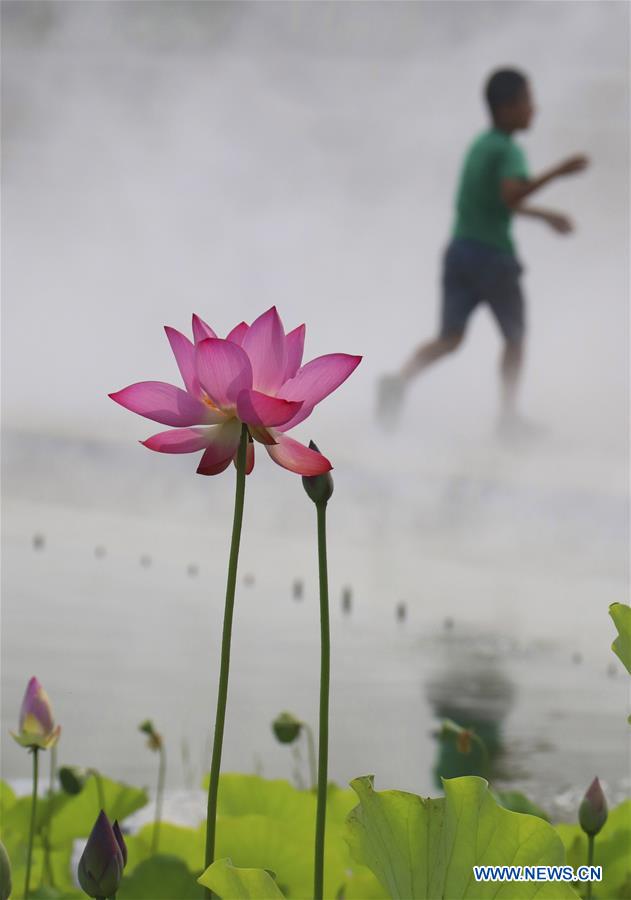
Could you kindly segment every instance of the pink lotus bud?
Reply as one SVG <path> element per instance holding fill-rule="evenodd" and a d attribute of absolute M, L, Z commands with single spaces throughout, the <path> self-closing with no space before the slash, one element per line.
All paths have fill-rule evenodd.
<path fill-rule="evenodd" d="M 593 836 L 597 835 L 601 830 L 605 824 L 608 814 L 606 799 L 597 776 L 592 782 L 585 795 L 581 803 L 579 810 L 579 823 L 584 832 L 588 835 Z"/>
<path fill-rule="evenodd" d="M 112 827 L 105 812 L 101 810 L 80 859 L 78 867 L 78 879 L 82 889 L 89 896 L 95 898 L 103 898 L 115 895 L 119 886 L 126 860 L 127 853 L 123 838 L 117 823 Z"/>
<path fill-rule="evenodd" d="M 50 702 L 48 696 L 36 677 L 32 677 L 28 684 L 20 711 L 19 726 L 19 733 L 10 732 L 15 740 L 22 746 L 34 749 L 49 749 L 58 741 L 60 733 L 60 726 L 55 727 Z"/>

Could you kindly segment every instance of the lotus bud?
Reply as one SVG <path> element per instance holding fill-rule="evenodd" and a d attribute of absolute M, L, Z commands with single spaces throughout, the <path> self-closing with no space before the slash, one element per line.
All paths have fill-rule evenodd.
<path fill-rule="evenodd" d="M 0 900 L 8 900 L 11 894 L 12 889 L 11 868 L 9 857 L 5 847 L 0 840 Z"/>
<path fill-rule="evenodd" d="M 32 677 L 28 684 L 21 707 L 19 721 L 19 733 L 10 732 L 12 736 L 21 746 L 33 749 L 48 749 L 58 742 L 60 731 L 60 726 L 55 727 L 49 698 L 37 678 Z"/>
<path fill-rule="evenodd" d="M 81 887 L 86 894 L 93 898 L 111 897 L 116 893 L 120 883 L 126 859 L 126 850 L 122 836 L 116 822 L 117 833 L 112 827 L 104 811 L 101 810 L 80 859 L 78 867 L 78 879 Z"/>
<path fill-rule="evenodd" d="M 287 712 L 283 712 L 273 721 L 272 726 L 275 735 L 279 742 L 286 744 L 293 743 L 299 737 L 302 727 L 302 723 L 291 714 Z"/>
<path fill-rule="evenodd" d="M 305 491 L 312 501 L 317 505 L 325 505 L 331 497 L 333 492 L 334 486 L 332 477 L 329 471 L 323 474 L 312 476 L 303 476 L 302 481 Z M 319 453 L 319 449 L 313 441 L 310 441 L 309 448 Z"/>
<path fill-rule="evenodd" d="M 63 766 L 58 770 L 59 781 L 64 792 L 70 795 L 78 795 L 83 789 L 87 780 L 89 773 L 86 769 L 75 766 Z"/>
<path fill-rule="evenodd" d="M 139 730 L 148 736 L 147 746 L 153 751 L 158 752 L 162 747 L 163 742 L 162 737 L 155 729 L 152 721 L 147 719 L 139 725 Z"/>
<path fill-rule="evenodd" d="M 594 836 L 598 834 L 605 824 L 608 814 L 606 799 L 597 776 L 592 782 L 585 795 L 581 803 L 579 810 L 579 823 L 582 829 L 587 835 Z"/>
<path fill-rule="evenodd" d="M 113 832 L 122 854 L 123 860 L 123 867 L 125 867 L 127 863 L 127 849 L 120 826 L 119 825 L 118 820 L 115 820 L 112 827 Z"/>

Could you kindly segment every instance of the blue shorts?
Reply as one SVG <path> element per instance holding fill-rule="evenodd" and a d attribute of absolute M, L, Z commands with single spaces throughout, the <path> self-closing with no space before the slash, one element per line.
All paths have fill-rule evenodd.
<path fill-rule="evenodd" d="M 524 269 L 512 254 L 468 238 L 454 238 L 447 247 L 444 258 L 442 286 L 441 338 L 464 333 L 470 315 L 479 304 L 487 302 L 505 339 L 512 342 L 522 342 L 525 330 L 525 306 L 519 278 Z"/>

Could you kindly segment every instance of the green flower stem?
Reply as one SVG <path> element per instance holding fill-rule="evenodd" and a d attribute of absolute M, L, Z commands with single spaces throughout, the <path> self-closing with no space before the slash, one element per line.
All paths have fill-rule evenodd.
<path fill-rule="evenodd" d="M 35 830 L 37 797 L 38 777 L 38 746 L 32 747 L 33 763 L 33 787 L 29 836 L 27 855 L 24 896 L 24 900 L 28 900 L 32 859 L 32 854 Z"/>
<path fill-rule="evenodd" d="M 327 559 L 326 544 L 326 502 L 316 504 L 317 514 L 321 639 L 321 660 L 319 726 L 318 769 L 314 881 L 314 900 L 323 900 L 324 857 L 328 768 L 328 724 L 330 668 L 330 638 Z"/>
<path fill-rule="evenodd" d="M 208 799 L 205 859 L 205 868 L 209 867 L 214 860 L 217 802 L 228 685 L 231 636 L 239 549 L 244 506 L 246 455 L 249 436 L 247 426 L 242 424 L 241 436 L 237 457 L 237 469 L 234 514 L 225 603 L 221 653 L 220 673 Z M 205 897 L 212 897 L 212 892 L 206 888 Z"/>
<path fill-rule="evenodd" d="M 51 796 L 54 793 L 55 787 L 55 775 L 57 767 L 57 745 L 55 744 L 51 747 L 50 754 L 50 769 L 49 792 Z"/>
<path fill-rule="evenodd" d="M 56 765 L 56 756 L 57 746 L 53 745 L 50 751 L 50 758 L 49 795 L 50 813 L 48 817 L 48 822 L 41 834 L 44 852 L 44 873 L 46 881 L 50 886 L 54 887 L 54 879 L 51 861 L 51 835 L 52 823 L 55 800 L 54 794 Z"/>
<path fill-rule="evenodd" d="M 104 792 L 103 785 L 100 773 L 95 769 L 89 769 L 88 772 L 95 778 L 97 790 L 98 802 L 100 809 L 106 812 L 105 800 L 105 796 Z"/>
<path fill-rule="evenodd" d="M 308 746 L 309 769 L 310 773 L 311 789 L 315 790 L 317 782 L 315 744 L 313 732 L 310 726 L 306 722 L 302 722 L 301 725 L 305 732 Z"/>
<path fill-rule="evenodd" d="M 164 746 L 162 744 L 159 751 L 160 756 L 156 800 L 156 809 L 151 849 L 152 855 L 158 852 L 160 828 L 162 815 L 163 799 L 166 769 L 166 754 Z"/>
<path fill-rule="evenodd" d="M 587 865 L 592 866 L 594 862 L 594 853 L 595 835 L 587 835 L 588 843 L 588 852 Z M 592 896 L 592 882 L 591 880 L 587 882 L 586 896 L 586 900 L 591 900 Z"/>

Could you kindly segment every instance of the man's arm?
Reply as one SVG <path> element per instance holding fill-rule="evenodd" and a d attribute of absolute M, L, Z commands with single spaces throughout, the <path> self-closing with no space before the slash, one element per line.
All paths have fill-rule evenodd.
<path fill-rule="evenodd" d="M 504 202 L 510 209 L 516 210 L 524 199 L 558 177 L 582 171 L 588 166 L 588 157 L 581 155 L 575 155 L 533 179 L 504 178 L 501 183 L 501 195 Z"/>
<path fill-rule="evenodd" d="M 512 210 L 517 214 L 539 219 L 545 222 L 556 231 L 561 234 L 566 234 L 571 233 L 574 229 L 573 223 L 568 217 L 561 213 L 551 210 L 519 204 Z"/>

